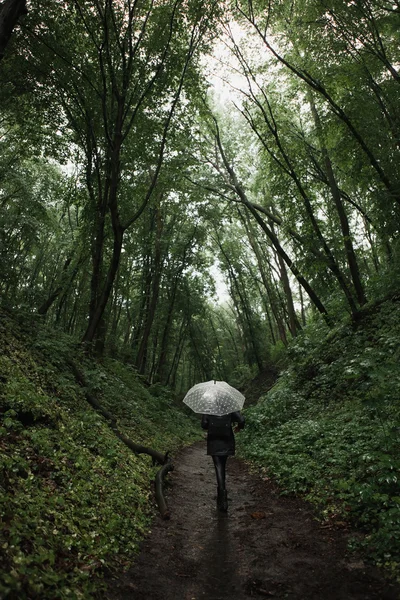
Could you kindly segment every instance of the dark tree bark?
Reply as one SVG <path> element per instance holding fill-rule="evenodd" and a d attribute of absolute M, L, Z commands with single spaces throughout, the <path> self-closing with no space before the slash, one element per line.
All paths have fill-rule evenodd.
<path fill-rule="evenodd" d="M 123 240 L 123 234 L 124 230 L 118 222 L 119 219 L 117 210 L 115 206 L 115 211 L 114 215 L 115 219 L 113 224 L 114 236 L 113 251 L 104 286 L 93 313 L 92 318 L 89 322 L 88 326 L 82 340 L 83 343 L 90 343 L 93 341 L 101 320 L 113 287 L 114 281 L 118 270 L 122 248 Z"/>
<path fill-rule="evenodd" d="M 18 22 L 19 19 L 22 15 L 27 14 L 26 0 L 5 0 L 0 5 L 0 62 L 4 55 L 6 47 L 11 37 L 13 31 Z"/>
<path fill-rule="evenodd" d="M 304 301 L 303 297 L 302 288 L 300 284 L 299 287 L 299 292 L 301 309 L 301 313 L 302 325 L 305 326 L 306 326 L 306 317 L 305 312 Z"/>
<path fill-rule="evenodd" d="M 294 338 L 297 334 L 298 322 L 295 312 L 292 293 L 288 276 L 286 266 L 282 257 L 278 254 L 278 259 L 281 276 L 282 283 L 284 292 L 286 297 L 286 305 L 289 321 L 289 328 L 292 335 Z"/>
<path fill-rule="evenodd" d="M 161 383 L 165 383 L 166 375 L 165 371 L 166 369 L 167 358 L 169 337 L 172 324 L 172 320 L 176 295 L 177 283 L 176 279 L 173 287 L 172 294 L 170 298 L 167 316 L 162 335 L 160 351 L 157 364 L 155 376 L 156 381 L 160 381 Z"/>
<path fill-rule="evenodd" d="M 151 280 L 150 261 L 150 253 L 147 253 L 143 260 L 143 264 L 141 270 L 141 280 L 139 284 L 140 290 L 141 290 L 139 304 L 136 316 L 131 319 L 132 323 L 135 321 L 130 338 L 130 345 L 132 349 L 134 358 L 136 357 L 139 344 L 143 330 L 145 314 L 147 313 L 149 301 L 150 301 Z"/>

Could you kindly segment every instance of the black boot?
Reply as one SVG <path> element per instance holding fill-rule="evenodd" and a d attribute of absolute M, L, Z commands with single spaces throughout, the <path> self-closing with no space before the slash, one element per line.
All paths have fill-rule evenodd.
<path fill-rule="evenodd" d="M 219 511 L 223 512 L 227 512 L 228 508 L 228 505 L 227 490 L 218 488 L 217 499 L 217 506 Z"/>

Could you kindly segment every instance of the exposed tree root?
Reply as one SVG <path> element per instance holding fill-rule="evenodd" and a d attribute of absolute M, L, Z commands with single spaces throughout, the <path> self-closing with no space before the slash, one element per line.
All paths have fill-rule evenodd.
<path fill-rule="evenodd" d="M 174 466 L 171 462 L 167 462 L 157 473 L 155 480 L 155 492 L 157 504 L 161 515 L 164 520 L 170 519 L 170 513 L 165 499 L 163 493 L 163 481 L 168 472 L 174 470 Z"/>

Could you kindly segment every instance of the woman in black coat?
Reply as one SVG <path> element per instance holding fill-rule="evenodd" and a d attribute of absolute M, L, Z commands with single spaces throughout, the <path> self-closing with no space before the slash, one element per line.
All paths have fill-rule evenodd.
<path fill-rule="evenodd" d="M 225 480 L 226 464 L 228 456 L 233 456 L 235 453 L 235 439 L 232 427 L 233 423 L 237 423 L 237 430 L 243 429 L 245 425 L 245 418 L 238 412 L 234 412 L 227 415 L 220 416 L 212 415 L 203 415 L 201 423 L 202 428 L 208 431 L 207 440 L 207 454 L 212 456 L 215 468 L 217 480 L 217 506 L 219 510 L 226 512 L 228 507 L 227 500 L 227 492 L 225 486 Z"/>

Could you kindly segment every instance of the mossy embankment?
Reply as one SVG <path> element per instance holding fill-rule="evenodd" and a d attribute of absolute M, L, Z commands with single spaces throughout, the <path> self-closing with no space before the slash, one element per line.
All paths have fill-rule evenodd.
<path fill-rule="evenodd" d="M 363 533 L 352 543 L 364 552 L 365 557 L 399 575 L 400 551 L 400 368 L 400 298 L 394 297 L 379 304 L 365 308 L 356 323 L 349 321 L 330 331 L 320 325 L 309 326 L 291 345 L 288 354 L 287 366 L 272 389 L 257 404 L 246 411 L 247 427 L 238 439 L 239 453 L 262 468 L 266 474 L 274 478 L 286 493 L 300 493 L 319 507 L 321 517 L 327 521 L 326 526 L 346 527 L 348 523 Z"/>
<path fill-rule="evenodd" d="M 100 588 L 103 575 L 109 570 L 121 569 L 131 561 L 156 509 L 152 496 L 152 481 L 156 470 L 149 455 L 136 455 L 117 438 L 105 419 L 88 404 L 84 394 L 89 391 L 115 417 L 120 431 L 133 441 L 162 452 L 173 451 L 200 437 L 196 421 L 183 412 L 170 393 L 160 386 L 145 387 L 132 368 L 109 358 L 100 362 L 88 360 L 70 338 L 45 328 L 40 319 L 16 317 L 1 311 L 0 318 L 0 499 L 1 522 L 0 597 L 9 599 L 40 598 L 89 598 Z M 86 391 L 78 384 L 70 367 L 71 361 L 77 363 L 87 382 Z"/>

